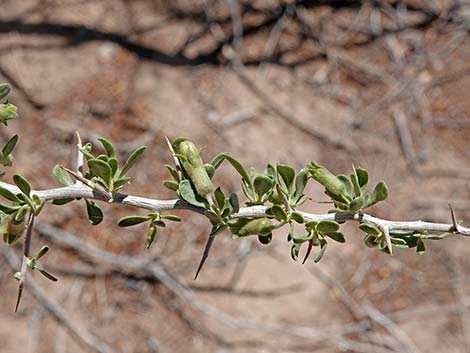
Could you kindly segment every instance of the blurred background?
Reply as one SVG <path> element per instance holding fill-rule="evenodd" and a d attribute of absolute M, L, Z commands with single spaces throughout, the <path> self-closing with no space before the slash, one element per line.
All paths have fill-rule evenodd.
<path fill-rule="evenodd" d="M 58 187 L 50 172 L 55 163 L 73 167 L 76 156 L 75 130 L 98 147 L 96 138 L 103 136 L 115 142 L 121 159 L 142 143 L 150 147 L 132 173 L 133 181 L 123 192 L 159 199 L 175 198 L 161 183 L 169 176 L 163 164 L 172 162 L 163 137 L 186 136 L 205 148 L 203 156 L 207 161 L 220 151 L 229 151 L 246 165 L 261 169 L 269 162 L 286 162 L 299 169 L 312 159 L 338 173 L 350 173 L 351 164 L 368 169 L 373 181 L 385 180 L 390 189 L 390 199 L 370 211 L 386 219 L 450 222 L 448 203 L 452 203 L 458 218 L 470 222 L 470 7 L 467 1 L 451 0 L 361 1 L 349 0 L 287 1 L 191 0 L 2 0 L 0 4 L 0 81 L 13 85 L 11 101 L 19 107 L 20 118 L 0 130 L 3 142 L 18 131 L 21 139 L 5 181 L 19 171 L 38 189 Z M 218 237 L 198 281 L 192 281 L 210 226 L 205 217 L 186 211 L 178 211 L 184 222 L 167 225 L 150 251 L 145 249 L 145 227 L 117 228 L 118 217 L 146 212 L 117 205 L 103 205 L 106 219 L 98 227 L 88 224 L 84 201 L 60 207 L 49 205 L 38 220 L 32 249 L 48 243 L 52 248 L 45 261 L 47 268 L 61 279 L 55 285 L 34 274 L 34 288 L 25 291 L 19 313 L 13 313 L 18 288 L 3 244 L 0 259 L 0 352 L 60 353 L 71 352 L 205 352 L 222 353 L 241 352 L 470 352 L 470 240 L 455 236 L 428 244 L 426 254 L 419 256 L 412 250 L 397 250 L 393 257 L 363 245 L 363 236 L 354 225 L 344 225 L 348 243 L 330 246 L 320 264 L 292 262 L 285 229 L 277 232 L 271 245 L 263 246 L 253 239 L 232 240 L 228 233 Z M 321 188 L 311 183 L 309 194 L 313 199 L 301 207 L 305 211 L 324 213 L 329 209 Z M 215 178 L 225 191 L 240 191 L 239 177 L 225 164 Z"/>

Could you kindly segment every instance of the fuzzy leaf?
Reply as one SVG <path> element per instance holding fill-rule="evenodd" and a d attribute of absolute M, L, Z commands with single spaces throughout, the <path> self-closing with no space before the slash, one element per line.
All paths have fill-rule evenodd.
<path fill-rule="evenodd" d="M 35 257 L 36 260 L 38 260 L 42 257 L 49 251 L 49 247 L 47 245 L 43 245 L 45 246 L 42 246 Z"/>
<path fill-rule="evenodd" d="M 125 176 L 127 172 L 131 169 L 140 158 L 144 152 L 147 147 L 146 146 L 142 146 L 138 148 L 133 152 L 131 154 L 123 166 L 120 172 L 119 176 L 121 177 Z"/>
<path fill-rule="evenodd" d="M 368 200 L 367 201 L 366 207 L 369 207 L 381 201 L 385 200 L 388 196 L 388 188 L 384 181 L 380 181 L 376 186 L 373 191 Z"/>
<path fill-rule="evenodd" d="M 291 219 L 300 224 L 304 223 L 304 218 L 299 212 L 295 212 L 295 211 L 291 213 Z"/>
<path fill-rule="evenodd" d="M 1 85 L 0 83 L 0 102 L 3 103 L 3 102 L 11 91 L 11 88 L 10 84 L 6 83 L 2 83 Z"/>
<path fill-rule="evenodd" d="M 229 198 L 229 202 L 232 208 L 234 213 L 238 213 L 239 211 L 239 201 L 238 197 L 236 193 L 232 193 Z"/>
<path fill-rule="evenodd" d="M 321 260 L 326 250 L 327 246 L 327 241 L 324 239 L 320 239 L 320 250 L 315 259 L 314 262 L 317 263 Z"/>
<path fill-rule="evenodd" d="M 365 190 L 366 187 L 369 179 L 368 174 L 368 173 L 365 169 L 361 168 L 360 168 L 355 169 L 355 170 L 360 188 L 362 189 L 360 190 Z"/>
<path fill-rule="evenodd" d="M 214 192 L 214 195 L 219 209 L 221 210 L 224 208 L 225 204 L 225 196 L 219 186 Z"/>
<path fill-rule="evenodd" d="M 289 193 L 291 192 L 294 180 L 295 174 L 295 172 L 293 168 L 287 165 L 278 164 L 277 166 L 277 170 L 278 172 L 285 184 Z"/>
<path fill-rule="evenodd" d="M 269 177 L 265 175 L 261 174 L 259 174 L 254 178 L 253 183 L 253 187 L 259 199 L 261 199 L 263 195 L 264 195 L 269 192 L 272 188 L 274 184 L 274 181 Z"/>
<path fill-rule="evenodd" d="M 282 221 L 286 221 L 287 219 L 287 214 L 283 208 L 281 206 L 277 205 L 273 205 L 273 206 L 267 209 L 266 212 L 268 214 L 274 216 L 277 220 Z"/>
<path fill-rule="evenodd" d="M 340 228 L 339 224 L 337 222 L 328 220 L 324 220 L 326 221 L 321 221 L 321 222 L 317 224 L 316 229 L 318 232 L 323 233 L 325 234 L 338 232 L 338 231 Z"/>
<path fill-rule="evenodd" d="M 147 221 L 151 218 L 148 216 L 127 216 L 118 220 L 118 226 L 121 227 L 126 227 L 133 226 Z"/>
<path fill-rule="evenodd" d="M 2 151 L 3 157 L 9 156 L 15 147 L 18 140 L 18 135 L 14 135 L 14 136 L 10 138 L 10 139 L 3 148 Z"/>
<path fill-rule="evenodd" d="M 360 229 L 370 235 L 376 237 L 380 236 L 382 233 L 380 229 L 374 224 L 370 223 L 363 223 L 359 225 L 359 227 Z"/>
<path fill-rule="evenodd" d="M 164 219 L 165 219 L 176 222 L 180 222 L 181 220 L 181 218 L 175 215 L 161 215 L 161 218 Z"/>
<path fill-rule="evenodd" d="M 178 190 L 180 197 L 185 201 L 192 205 L 199 207 L 205 207 L 204 203 L 196 199 L 196 195 L 194 191 L 191 186 L 190 182 L 188 180 L 184 180 L 179 183 Z"/>
<path fill-rule="evenodd" d="M 147 233 L 146 242 L 146 248 L 149 249 L 153 243 L 157 235 L 157 227 L 155 226 L 150 226 Z"/>
<path fill-rule="evenodd" d="M 74 184 L 72 177 L 64 170 L 58 165 L 55 165 L 53 169 L 52 168 L 52 173 L 53 175 L 60 184 L 64 186 L 69 186 Z"/>
<path fill-rule="evenodd" d="M 92 159 L 88 160 L 88 166 L 91 172 L 95 175 L 101 178 L 105 182 L 107 186 L 109 186 L 112 176 L 112 172 L 111 168 L 105 161 L 98 159 Z"/>
<path fill-rule="evenodd" d="M 87 198 L 86 202 L 88 218 L 90 222 L 92 225 L 96 225 L 100 223 L 103 219 L 103 213 L 99 205 L 94 202 L 95 201 L 89 200 Z"/>
<path fill-rule="evenodd" d="M 13 174 L 13 180 L 14 182 L 23 193 L 24 194 L 28 196 L 29 196 L 31 192 L 31 188 L 28 182 L 23 176 L 19 174 L 15 174 L 14 176 Z"/>
<path fill-rule="evenodd" d="M 167 180 L 163 182 L 163 186 L 164 186 L 169 189 L 175 191 L 179 190 L 178 189 L 179 184 L 176 181 L 172 180 Z"/>
<path fill-rule="evenodd" d="M 266 235 L 258 235 L 258 239 L 261 244 L 265 245 L 269 244 L 272 240 L 272 233 L 270 233 Z"/>
<path fill-rule="evenodd" d="M 336 241 L 341 243 L 345 243 L 346 241 L 345 237 L 344 237 L 343 233 L 339 232 L 334 232 L 330 233 L 326 233 L 324 234 Z"/>
<path fill-rule="evenodd" d="M 0 186 L 0 196 L 1 196 L 10 201 L 14 202 L 18 202 L 20 201 L 16 195 L 7 189 L 3 187 Z"/>
<path fill-rule="evenodd" d="M 108 140 L 104 138 L 98 138 L 98 141 L 100 141 L 106 151 L 107 156 L 110 157 L 115 157 L 116 155 L 115 149 L 111 142 Z"/>

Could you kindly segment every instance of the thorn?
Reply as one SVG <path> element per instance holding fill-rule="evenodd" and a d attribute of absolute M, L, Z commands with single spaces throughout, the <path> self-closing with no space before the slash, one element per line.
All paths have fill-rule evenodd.
<path fill-rule="evenodd" d="M 105 190 L 100 187 L 100 186 L 93 183 L 92 182 L 81 175 L 67 168 L 60 165 L 58 166 L 74 177 L 78 180 L 82 182 L 89 187 L 100 194 L 106 201 L 110 202 L 114 201 L 112 195 Z"/>
<path fill-rule="evenodd" d="M 24 282 L 23 281 L 22 283 L 20 278 L 20 283 L 18 287 L 18 293 L 17 300 L 15 308 L 15 313 L 17 312 L 20 302 L 22 294 Z"/>
<path fill-rule="evenodd" d="M 311 251 L 313 247 L 313 240 L 309 240 L 309 242 L 306 254 L 302 262 L 302 264 L 304 264 L 310 255 Z"/>
<path fill-rule="evenodd" d="M 451 214 L 452 222 L 452 226 L 449 231 L 453 233 L 459 233 L 459 225 L 456 218 L 454 210 L 451 204 L 449 204 L 449 206 Z"/>
<path fill-rule="evenodd" d="M 206 260 L 207 259 L 215 237 L 214 235 L 209 235 L 208 239 L 205 246 L 204 252 L 199 264 L 194 280 L 196 280 Z"/>
<path fill-rule="evenodd" d="M 383 233 L 387 247 L 388 250 L 391 256 L 393 256 L 393 253 L 391 240 L 388 227 L 389 226 L 380 224 L 379 226 Z"/>
<path fill-rule="evenodd" d="M 21 299 L 24 285 L 26 278 L 28 267 L 28 263 L 29 259 L 25 256 L 23 256 L 22 264 L 20 274 L 20 276 L 18 288 L 18 294 L 16 303 L 15 308 L 15 313 L 17 312 Z"/>
<path fill-rule="evenodd" d="M 182 177 L 182 168 L 174 150 L 170 141 L 167 136 L 164 136 L 169 149 L 173 158 L 178 176 L 180 179 L 181 181 Z"/>
<path fill-rule="evenodd" d="M 198 267 L 194 280 L 196 280 L 205 262 L 208 257 L 211 247 L 215 238 L 216 234 L 226 227 L 227 226 L 219 225 L 213 225 L 213 227 L 210 233 L 207 241 L 205 247 L 204 252 Z"/>

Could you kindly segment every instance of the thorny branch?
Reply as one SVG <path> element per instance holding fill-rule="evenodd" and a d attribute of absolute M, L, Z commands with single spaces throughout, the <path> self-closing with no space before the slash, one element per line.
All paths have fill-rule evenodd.
<path fill-rule="evenodd" d="M 49 201 L 59 199 L 76 198 L 80 198 L 97 200 L 123 204 L 153 211 L 162 211 L 182 209 L 189 210 L 206 215 L 206 210 L 191 205 L 181 200 L 176 199 L 172 200 L 161 200 L 117 193 L 97 193 L 85 186 L 73 185 L 73 186 L 50 189 L 38 190 L 34 190 L 31 192 L 45 201 Z M 371 215 L 359 212 L 355 214 L 345 213 L 314 214 L 305 212 L 300 212 L 306 221 L 314 221 L 319 222 L 327 220 L 336 221 L 345 221 L 368 222 L 380 225 L 386 226 L 391 230 L 428 231 L 431 232 L 447 232 L 454 233 L 466 236 L 470 236 L 470 228 L 459 225 L 457 225 L 457 232 L 454 224 L 426 222 L 420 221 L 394 221 L 378 218 Z M 238 213 L 232 214 L 232 218 L 256 217 L 262 217 L 266 216 L 266 206 L 253 206 L 241 208 Z M 21 191 L 14 185 L 0 181 L 0 186 L 16 193 Z"/>

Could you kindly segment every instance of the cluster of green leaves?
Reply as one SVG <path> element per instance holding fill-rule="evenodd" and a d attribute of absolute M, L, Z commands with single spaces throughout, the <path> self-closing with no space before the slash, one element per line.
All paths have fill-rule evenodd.
<path fill-rule="evenodd" d="M 17 113 L 17 107 L 9 102 L 7 97 L 11 91 L 11 86 L 7 83 L 2 83 L 0 86 L 0 123 L 7 125 L 7 121 L 17 118 L 18 114 Z"/>
<path fill-rule="evenodd" d="M 92 153 L 92 144 L 88 143 L 80 149 L 87 163 L 88 170 L 83 177 L 90 181 L 92 186 L 101 188 L 107 192 L 113 193 L 130 183 L 131 178 L 127 174 L 131 168 L 135 165 L 142 155 L 147 146 L 142 146 L 133 151 L 128 158 L 122 165 L 118 161 L 116 155 L 116 151 L 112 143 L 106 139 L 100 138 L 99 140 L 107 154 L 101 154 L 95 157 Z M 100 206 L 92 200 L 85 200 L 89 222 L 93 225 L 98 225 L 103 219 L 103 212 Z M 57 164 L 53 169 L 52 173 L 58 182 L 64 186 L 72 186 L 74 182 L 70 174 Z M 74 199 L 63 199 L 61 200 L 54 200 L 53 204 L 62 205 Z"/>
<path fill-rule="evenodd" d="M 152 212 L 145 216 L 134 215 L 121 218 L 118 222 L 118 226 L 123 227 L 127 227 L 132 226 L 146 222 L 150 222 L 149 223 L 146 240 L 146 246 L 148 250 L 153 243 L 157 236 L 158 228 L 159 227 L 163 228 L 167 226 L 163 220 L 173 221 L 178 222 L 182 220 L 176 215 L 162 215 L 158 212 Z"/>
<path fill-rule="evenodd" d="M 93 200 L 85 199 L 86 208 L 89 221 L 92 225 L 97 225 L 101 223 L 104 217 L 103 212 L 100 206 Z M 74 185 L 74 181 L 68 172 L 58 165 L 53 167 L 52 173 L 58 182 L 63 186 L 70 186 Z M 56 199 L 51 202 L 55 205 L 63 205 L 74 200 L 70 198 L 64 199 Z"/>
<path fill-rule="evenodd" d="M 381 201 L 385 200 L 388 196 L 388 189 L 385 182 L 381 181 L 376 185 L 372 193 L 367 193 L 367 185 L 369 180 L 368 173 L 365 169 L 353 167 L 353 173 L 348 176 L 341 174 L 336 176 L 324 167 L 312 161 L 307 167 L 312 178 L 325 187 L 325 192 L 332 200 L 336 207 L 332 212 L 345 212 L 356 213 Z"/>
<path fill-rule="evenodd" d="M 31 195 L 31 188 L 27 180 L 22 176 L 16 173 L 13 177 L 13 181 L 20 190 L 20 192 L 16 194 L 7 189 L 0 186 L 0 195 L 10 203 L 6 204 L 0 203 L 0 217 L 1 223 L 0 228 L 0 232 L 3 236 L 3 241 L 9 245 L 13 244 L 19 239 L 26 229 L 27 217 L 26 217 L 28 213 L 32 213 L 32 215 L 37 216 L 44 206 L 44 201 L 42 200 L 35 194 Z"/>
<path fill-rule="evenodd" d="M 133 151 L 128 158 L 122 165 L 118 162 L 115 149 L 111 142 L 103 138 L 98 139 L 101 143 L 106 153 L 95 156 L 91 153 L 92 149 L 92 144 L 88 143 L 80 149 L 85 157 L 88 166 L 88 170 L 84 176 L 87 179 L 99 185 L 107 191 L 112 193 L 117 191 L 129 183 L 131 179 L 127 174 L 130 169 L 134 166 L 141 157 L 147 146 L 142 146 Z"/>
<path fill-rule="evenodd" d="M 412 248 L 416 248 L 416 252 L 420 255 L 426 251 L 424 240 L 441 240 L 453 234 L 451 233 L 433 234 L 429 234 L 425 232 L 394 230 L 390 230 L 389 233 L 391 243 L 394 247 L 407 249 Z M 365 233 L 364 242 L 366 246 L 371 248 L 378 247 L 382 252 L 390 253 L 386 243 L 384 231 L 375 224 L 369 222 L 365 222 L 359 225 L 359 228 Z"/>

